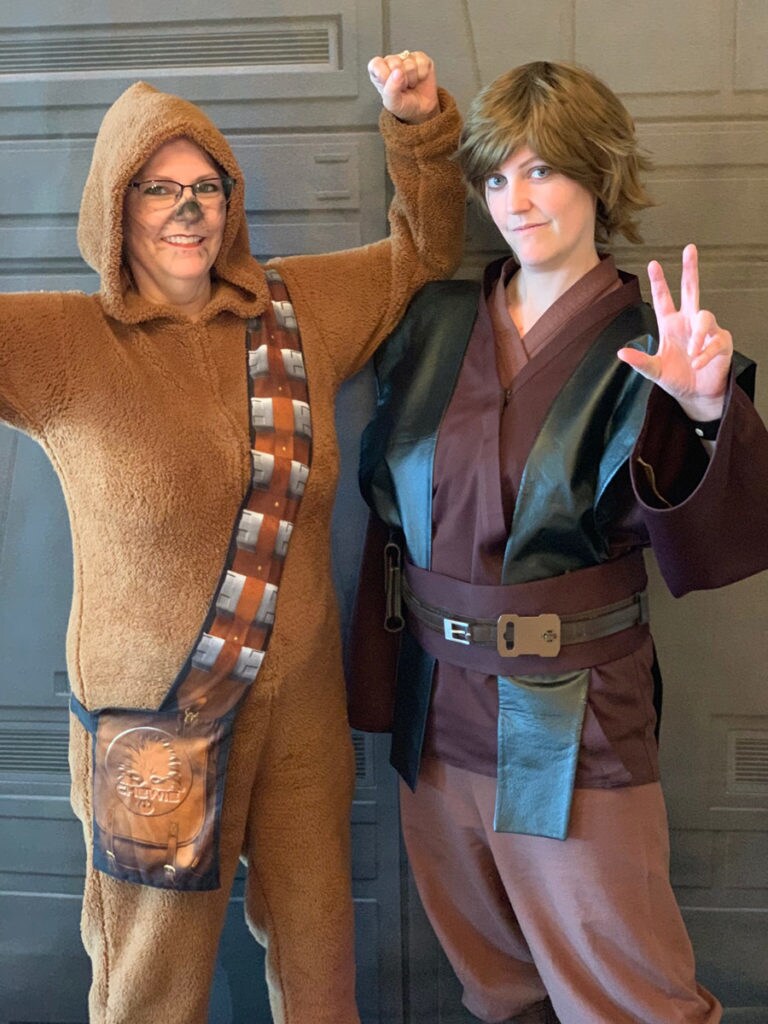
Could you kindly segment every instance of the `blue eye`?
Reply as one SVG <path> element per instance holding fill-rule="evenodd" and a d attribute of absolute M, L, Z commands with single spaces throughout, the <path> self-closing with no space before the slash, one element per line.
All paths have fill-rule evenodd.
<path fill-rule="evenodd" d="M 552 173 L 552 169 L 546 165 L 538 165 L 530 169 L 530 176 L 535 180 L 541 180 L 547 178 Z"/>
<path fill-rule="evenodd" d="M 496 190 L 502 188 L 506 183 L 506 179 L 502 174 L 495 172 L 489 175 L 488 175 L 485 181 L 486 188 L 490 190 Z"/>

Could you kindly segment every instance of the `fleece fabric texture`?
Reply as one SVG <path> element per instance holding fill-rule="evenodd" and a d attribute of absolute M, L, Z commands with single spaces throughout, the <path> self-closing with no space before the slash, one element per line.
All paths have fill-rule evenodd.
<path fill-rule="evenodd" d="M 60 479 L 69 512 L 74 554 L 74 591 L 67 641 L 68 670 L 75 695 L 87 707 L 158 707 L 188 654 L 212 599 L 250 469 L 243 319 L 260 315 L 268 299 L 264 269 L 250 256 L 240 167 L 224 137 L 197 106 L 138 82 L 110 107 L 98 135 L 82 201 L 78 237 L 83 256 L 101 277 L 99 293 L 33 293 L 0 296 L 0 417 L 42 444 Z M 283 573 L 272 640 L 259 675 L 238 715 L 224 801 L 221 851 L 222 889 L 211 893 L 175 893 L 118 882 L 87 867 L 82 936 L 93 963 L 90 1024 L 201 1024 L 205 1021 L 218 941 L 239 856 L 247 860 L 246 911 L 252 933 L 267 946 L 267 975 L 275 1024 L 356 1024 L 349 852 L 349 815 L 354 775 L 342 676 L 337 607 L 331 581 L 329 531 L 338 464 L 333 403 L 339 384 L 361 367 L 401 316 L 412 294 L 427 280 L 451 275 L 458 263 L 463 235 L 465 189 L 450 156 L 456 145 L 460 121 L 451 97 L 441 91 L 441 114 L 421 126 L 408 126 L 383 112 L 381 121 L 390 175 L 396 187 L 387 240 L 335 254 L 286 258 L 273 261 L 288 286 L 301 329 L 313 424 L 313 463 Z M 159 145 L 179 136 L 194 140 L 236 180 L 209 303 L 194 323 L 170 307 L 151 305 L 132 289 L 121 259 L 123 203 L 128 183 Z M 76 719 L 71 720 L 72 802 L 91 848 L 91 739 Z"/>

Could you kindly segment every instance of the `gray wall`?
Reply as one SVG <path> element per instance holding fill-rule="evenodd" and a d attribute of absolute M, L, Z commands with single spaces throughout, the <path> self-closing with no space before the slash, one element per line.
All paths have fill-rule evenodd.
<path fill-rule="evenodd" d="M 657 165 L 650 182 L 659 205 L 644 216 L 645 246 L 617 248 L 620 265 L 640 273 L 649 258 L 660 258 L 675 281 L 681 246 L 691 239 L 701 246 L 702 299 L 733 332 L 738 347 L 762 363 L 757 406 L 768 413 L 768 356 L 763 321 L 768 298 L 768 178 L 768 5 L 762 0 L 543 0 L 536 3 L 460 0 L 415 5 L 411 0 L 231 1 L 226 5 L 116 0 L 30 0 L 0 7 L 0 177 L 18 186 L 0 189 L 0 289 L 96 287 L 77 254 L 73 227 L 92 140 L 105 106 L 138 77 L 201 103 L 229 136 L 246 170 L 253 249 L 258 256 L 341 247 L 372 240 L 385 230 L 386 185 L 375 127 L 377 103 L 364 64 L 373 53 L 426 48 L 464 110 L 477 88 L 513 64 L 542 56 L 578 60 L 602 75 L 624 98 Z M 0 427 L 0 1022 L 83 1022 L 88 968 L 77 938 L 83 843 L 67 802 L 64 636 L 70 587 L 70 553 L 65 512 L 56 480 L 34 444 Z M 673 878 L 696 946 L 701 976 L 728 1005 L 728 1021 L 768 1022 L 768 737 L 766 577 L 748 581 L 721 592 L 672 601 L 653 572 L 653 622 L 666 681 L 663 768 L 673 834 Z M 427 928 L 403 863 L 396 830 L 396 795 L 383 741 L 357 735 L 358 793 L 353 816 L 360 994 L 366 1022 L 454 1023 L 470 1019 L 458 1008 L 457 987 Z M 342 606 L 348 608 L 362 516 L 353 478 L 357 435 L 370 399 L 366 373 L 344 389 L 337 415 L 344 460 L 335 548 Z M 223 941 L 211 1020 L 268 1022 L 263 990 L 251 984 L 261 958 L 245 932 L 237 890 Z M 499 245 L 488 224 L 472 218 L 464 270 L 472 276 Z"/>

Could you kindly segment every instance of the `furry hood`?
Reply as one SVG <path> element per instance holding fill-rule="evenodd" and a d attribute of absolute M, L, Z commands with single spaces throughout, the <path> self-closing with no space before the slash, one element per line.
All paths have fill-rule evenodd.
<path fill-rule="evenodd" d="M 82 196 L 78 228 L 78 243 L 83 259 L 100 274 L 102 303 L 109 314 L 121 320 L 144 319 L 149 311 L 136 308 L 147 304 L 127 300 L 127 278 L 122 268 L 123 222 L 123 203 L 126 190 L 136 173 L 162 143 L 184 136 L 204 149 L 237 182 L 229 203 L 223 242 L 214 266 L 215 278 L 237 287 L 246 301 L 265 298 L 267 292 L 263 272 L 251 255 L 244 206 L 244 174 L 223 134 L 197 106 L 179 97 L 161 92 L 147 83 L 137 82 L 122 93 L 105 114 L 96 138 L 91 165 Z"/>

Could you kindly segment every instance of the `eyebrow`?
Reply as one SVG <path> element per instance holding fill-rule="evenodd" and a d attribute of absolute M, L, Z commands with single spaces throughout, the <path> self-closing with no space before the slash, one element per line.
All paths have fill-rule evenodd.
<path fill-rule="evenodd" d="M 166 173 L 145 173 L 144 177 L 139 177 L 138 173 L 134 176 L 134 180 L 151 181 L 173 181 L 180 185 L 177 179 Z M 190 184 L 195 184 L 211 178 L 221 178 L 222 174 L 216 170 L 212 170 L 207 173 L 197 176 Z"/>
<path fill-rule="evenodd" d="M 530 158 L 527 159 L 517 166 L 521 170 L 528 168 L 530 165 L 538 163 L 547 163 L 537 154 L 532 154 Z M 502 168 L 503 164 L 495 166 L 486 173 L 483 177 L 488 177 L 494 174 L 503 174 Z M 506 163 L 509 157 L 503 162 Z"/>
<path fill-rule="evenodd" d="M 524 161 L 518 166 L 521 168 L 525 168 L 532 164 L 537 163 L 546 162 L 537 154 L 533 154 L 531 157 Z"/>

